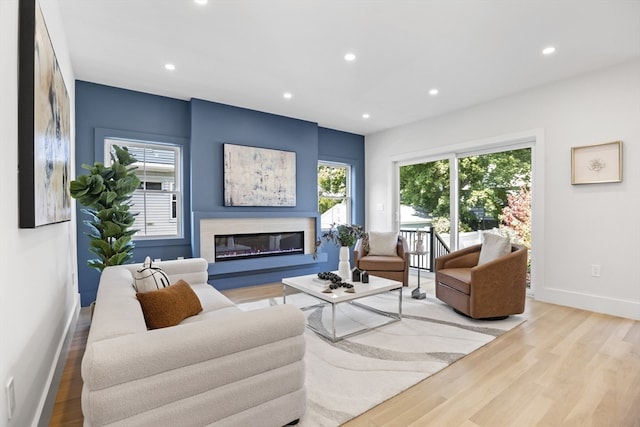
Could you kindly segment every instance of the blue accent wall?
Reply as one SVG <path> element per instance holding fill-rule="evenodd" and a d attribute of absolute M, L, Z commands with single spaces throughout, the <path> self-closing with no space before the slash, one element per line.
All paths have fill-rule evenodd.
<path fill-rule="evenodd" d="M 318 126 L 314 123 L 247 109 L 195 99 L 191 99 L 191 110 L 192 176 L 197 177 L 193 182 L 192 208 L 194 212 L 214 212 L 218 211 L 237 212 L 249 211 L 270 213 L 276 211 L 317 211 L 317 197 L 314 192 L 304 191 L 317 180 L 318 142 Z M 223 196 L 224 192 L 223 179 L 223 143 L 226 143 L 296 152 L 297 198 L 296 207 L 225 207 Z"/>
<path fill-rule="evenodd" d="M 352 182 L 354 190 L 353 213 L 354 222 L 364 224 L 364 136 L 320 127 L 315 123 L 242 108 L 196 99 L 185 101 L 80 81 L 76 81 L 76 175 L 83 174 L 80 164 L 103 160 L 99 147 L 104 135 L 168 141 L 183 144 L 185 208 L 185 234 L 183 239 L 165 239 L 158 241 L 136 241 L 135 262 L 141 262 L 147 254 L 153 258 L 172 259 L 179 257 L 200 256 L 199 220 L 203 218 L 317 217 L 317 161 L 322 160 L 349 163 L 352 167 Z M 296 152 L 297 198 L 296 207 L 224 207 L 223 162 L 223 143 L 291 151 Z M 210 282 L 220 289 L 225 289 L 277 282 L 283 277 L 337 269 L 338 249 L 324 244 L 317 259 L 309 255 L 292 255 L 284 257 L 256 259 L 238 267 L 229 264 L 225 267 L 210 265 Z M 92 258 L 88 250 L 88 239 L 84 234 L 83 214 L 78 212 L 78 253 L 79 285 L 83 306 L 95 300 L 99 273 L 86 267 L 86 260 Z"/>
<path fill-rule="evenodd" d="M 350 164 L 351 166 L 352 204 L 352 223 L 364 225 L 365 217 L 364 213 L 365 193 L 365 186 L 364 181 L 365 173 L 364 169 L 365 161 L 365 155 L 364 136 L 335 130 L 326 128 L 319 128 L 318 133 L 318 160 Z M 324 242 L 321 247 L 321 251 L 327 254 L 329 261 L 325 270 L 337 270 L 338 266 L 339 248 L 332 244 Z M 353 250 L 351 247 L 351 257 Z"/>
<path fill-rule="evenodd" d="M 364 136 L 320 127 L 318 130 L 318 160 L 336 162 L 350 164 L 352 169 L 352 174 L 351 179 L 353 200 L 352 207 L 352 222 L 357 224 L 364 225 L 365 217 L 364 211 L 365 195 L 364 173 L 365 157 Z"/>
<path fill-rule="evenodd" d="M 104 135 L 147 140 L 157 140 L 186 141 L 184 156 L 185 178 L 189 177 L 189 163 L 188 146 L 190 126 L 189 103 L 185 101 L 81 81 L 76 81 L 76 146 L 75 157 L 76 177 L 88 172 L 81 168 L 82 163 L 91 165 L 96 161 L 104 162 L 102 143 Z M 77 238 L 78 280 L 82 306 L 86 306 L 95 300 L 99 278 L 99 272 L 86 266 L 86 261 L 95 257 L 88 251 L 89 239 L 85 234 L 86 228 L 82 220 L 89 218 L 80 211 L 81 205 L 76 202 L 77 226 Z M 179 256 L 191 257 L 190 232 L 190 224 L 185 224 L 185 238 L 156 241 L 136 241 L 134 252 L 134 262 L 142 262 L 147 255 L 153 258 L 175 259 Z M 185 181 L 185 197 L 188 201 L 188 181 Z"/>
<path fill-rule="evenodd" d="M 200 219 L 211 218 L 230 218 L 235 217 L 252 218 L 308 217 L 317 216 L 317 197 L 318 125 L 314 123 L 232 106 L 200 100 L 191 99 L 192 192 L 193 230 L 192 236 L 194 256 L 200 256 Z M 224 207 L 223 143 L 290 151 L 296 152 L 296 207 Z M 277 258 L 261 258 L 248 261 L 230 261 L 223 263 L 210 264 L 210 281 L 219 289 L 225 289 L 280 281 L 281 277 L 312 273 L 324 268 L 324 258 L 315 260 L 308 255 L 291 255 L 289 264 L 283 265 Z"/>

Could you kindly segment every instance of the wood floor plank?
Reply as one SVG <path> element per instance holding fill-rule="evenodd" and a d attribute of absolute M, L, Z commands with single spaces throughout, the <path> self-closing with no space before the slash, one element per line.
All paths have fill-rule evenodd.
<path fill-rule="evenodd" d="M 344 427 L 405 427 L 444 426 L 467 427 L 522 426 L 553 427 L 557 426 L 640 427 L 640 322 L 535 301 L 527 298 L 526 322 L 441 371 L 347 423 Z M 80 367 L 90 323 L 89 310 L 83 307 L 70 349 L 51 420 L 49 426 L 81 426 L 83 421 L 80 404 L 82 383 Z M 223 291 L 236 304 L 265 298 L 281 296 L 283 287 L 279 284 Z"/>

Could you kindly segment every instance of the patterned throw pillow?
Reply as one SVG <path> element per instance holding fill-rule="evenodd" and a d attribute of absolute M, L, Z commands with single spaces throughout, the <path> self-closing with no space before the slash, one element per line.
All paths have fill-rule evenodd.
<path fill-rule="evenodd" d="M 164 288 L 170 286 L 170 284 L 167 274 L 158 267 L 153 266 L 150 257 L 146 257 L 146 258 L 141 269 L 137 270 L 134 274 L 134 281 L 133 286 L 137 293 L 141 293 L 148 292 Z"/>

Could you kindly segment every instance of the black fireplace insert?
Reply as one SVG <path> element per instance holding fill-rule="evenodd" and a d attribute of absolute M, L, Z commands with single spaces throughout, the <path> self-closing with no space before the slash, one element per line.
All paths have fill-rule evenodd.
<path fill-rule="evenodd" d="M 304 231 L 297 232 L 286 232 L 241 234 L 215 235 L 215 262 L 262 257 L 283 255 L 300 254 L 304 254 Z"/>

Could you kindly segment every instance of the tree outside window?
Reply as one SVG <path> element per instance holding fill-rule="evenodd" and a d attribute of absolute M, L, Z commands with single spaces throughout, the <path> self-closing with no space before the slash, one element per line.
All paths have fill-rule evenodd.
<path fill-rule="evenodd" d="M 503 217 L 503 209 L 509 205 L 511 199 L 522 190 L 529 191 L 531 176 L 531 149 L 521 149 L 459 158 L 458 168 L 459 186 L 459 226 L 461 232 L 494 228 L 504 224 Z M 432 162 L 409 165 L 400 167 L 400 204 L 408 205 L 429 215 L 438 233 L 449 232 L 450 195 L 449 160 L 439 160 Z"/>
<path fill-rule="evenodd" d="M 318 163 L 318 209 L 321 215 L 321 229 L 329 229 L 332 224 L 351 224 L 351 190 L 350 185 L 351 167 L 346 164 L 323 162 Z"/>

